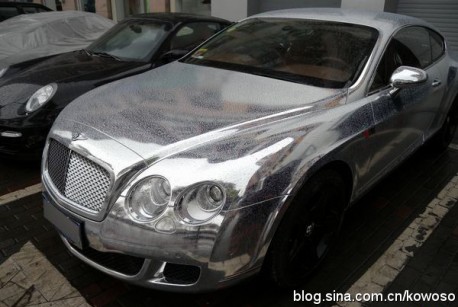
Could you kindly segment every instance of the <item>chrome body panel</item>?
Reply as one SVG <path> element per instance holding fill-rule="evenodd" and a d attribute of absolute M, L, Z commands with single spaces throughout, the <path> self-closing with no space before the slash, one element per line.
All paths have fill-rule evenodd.
<path fill-rule="evenodd" d="M 318 18 L 363 24 L 367 22 L 379 30 L 379 39 L 361 76 L 349 89 L 325 89 L 242 73 L 175 62 L 152 71 L 103 86 L 79 98 L 67 107 L 57 119 L 48 137 L 54 139 L 105 168 L 111 173 L 113 184 L 101 215 L 90 215 L 60 196 L 47 173 L 47 145 L 43 157 L 43 183 L 45 196 L 67 215 L 83 222 L 88 244 L 95 250 L 136 256 L 147 259 L 136 276 L 127 276 L 104 267 L 84 257 L 64 239 L 69 249 L 84 261 L 113 276 L 142 285 L 165 290 L 194 292 L 215 289 L 235 282 L 260 270 L 270 243 L 285 211 L 296 194 L 311 175 L 331 162 L 346 166 L 352 175 L 351 203 L 360 197 L 381 178 L 414 151 L 439 129 L 457 93 L 457 64 L 447 55 L 426 70 L 429 79 L 422 85 L 401 90 L 396 96 L 390 95 L 391 87 L 372 93 L 367 93 L 367 88 L 385 46 L 395 30 L 418 21 L 412 18 L 394 18 L 392 14 L 362 13 L 359 19 L 356 13 L 320 13 L 300 11 L 260 14 L 264 17 Z M 151 175 L 164 176 L 172 186 L 171 199 L 165 211 L 154 221 L 140 223 L 135 221 L 128 212 L 126 202 L 129 192 L 136 183 Z M 227 198 L 223 209 L 209 221 L 191 225 L 182 220 L 176 211 L 176 204 L 189 186 L 212 180 L 225 189 Z M 201 268 L 201 275 L 195 283 L 185 285 L 169 282 L 162 274 L 167 263 L 190 265 Z M 445 81 L 437 88 L 430 87 L 434 77 Z M 85 135 L 85 139 L 71 140 L 74 133 Z"/>

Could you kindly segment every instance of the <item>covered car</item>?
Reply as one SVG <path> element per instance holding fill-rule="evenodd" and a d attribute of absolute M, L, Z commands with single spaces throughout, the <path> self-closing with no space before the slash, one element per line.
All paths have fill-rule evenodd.
<path fill-rule="evenodd" d="M 45 216 L 55 225 L 68 249 L 81 260 L 106 273 L 126 281 L 158 289 L 184 292 L 209 291 L 233 284 L 261 271 L 282 287 L 299 287 L 322 262 L 336 240 L 346 209 L 417 149 L 428 141 L 434 149 L 445 150 L 456 128 L 458 99 L 457 62 L 449 56 L 443 36 L 432 26 L 421 20 L 389 13 L 333 9 L 298 9 L 264 13 L 250 17 L 228 28 L 182 59 L 154 70 L 103 86 L 78 98 L 61 113 L 50 132 L 43 156 L 42 173 Z"/>
<path fill-rule="evenodd" d="M 0 153 L 11 157 L 40 158 L 47 134 L 54 120 L 61 110 L 75 98 L 90 90 L 103 84 L 152 69 L 179 58 L 211 36 L 230 24 L 227 20 L 217 18 L 177 13 L 152 13 L 133 16 L 123 20 L 88 47 L 49 58 L 23 69 L 19 72 L 0 78 Z"/>
<path fill-rule="evenodd" d="M 64 11 L 60 12 L 49 12 L 34 14 L 26 14 L 17 16 L 9 19 L 2 22 L 0 28 L 0 78 L 19 69 L 31 63 L 23 63 L 29 61 L 36 61 L 52 55 L 67 52 L 84 48 L 98 38 L 115 24 L 113 21 L 97 14 L 78 11 Z"/>

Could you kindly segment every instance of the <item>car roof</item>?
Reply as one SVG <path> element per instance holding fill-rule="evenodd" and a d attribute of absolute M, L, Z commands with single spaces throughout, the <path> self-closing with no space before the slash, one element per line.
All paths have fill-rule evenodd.
<path fill-rule="evenodd" d="M 193 14 L 185 13 L 146 13 L 142 14 L 138 14 L 128 17 L 124 20 L 141 19 L 153 19 L 160 20 L 176 24 L 184 22 L 203 21 L 210 21 L 214 22 L 230 24 L 231 22 L 227 20 L 215 17 L 202 15 Z"/>
<path fill-rule="evenodd" d="M 426 26 L 435 29 L 432 25 L 420 19 L 413 17 L 397 14 L 379 11 L 355 9 L 327 8 L 304 8 L 302 9 L 290 9 L 266 12 L 248 17 L 247 19 L 256 18 L 292 18 L 303 19 L 322 20 L 340 22 L 363 25 L 375 28 L 383 32 L 385 31 L 390 32 L 398 28 L 409 25 L 417 25 Z"/>

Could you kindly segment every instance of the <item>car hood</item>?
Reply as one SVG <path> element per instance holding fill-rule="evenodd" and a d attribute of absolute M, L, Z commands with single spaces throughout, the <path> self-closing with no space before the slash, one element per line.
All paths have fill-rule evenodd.
<path fill-rule="evenodd" d="M 278 119 L 313 110 L 332 107 L 343 103 L 346 96 L 346 89 L 327 89 L 245 73 L 175 62 L 151 71 L 105 85 L 83 95 L 70 104 L 57 119 L 54 130 L 58 130 L 59 126 L 68 128 L 69 122 L 75 122 L 75 129 L 80 130 L 81 124 L 89 129 L 94 129 L 129 148 L 145 159 L 154 159 L 190 148 L 199 144 L 235 133 L 239 130 L 261 125 Z M 72 131 L 77 134 L 85 131 Z"/>
<path fill-rule="evenodd" d="M 145 65 L 145 63 L 138 62 L 120 61 L 108 57 L 94 56 L 90 56 L 82 50 L 71 52 L 56 56 L 40 62 L 34 65 L 28 67 L 22 71 L 16 74 L 5 82 L 12 83 L 28 83 L 44 85 L 54 82 L 69 82 L 84 79 L 88 81 L 103 79 L 130 69 Z"/>
<path fill-rule="evenodd" d="M 25 103 L 32 94 L 41 87 L 50 83 L 58 83 L 59 87 L 64 84 L 69 85 L 69 87 L 74 88 L 73 82 L 84 81 L 87 89 L 89 85 L 96 86 L 122 78 L 132 73 L 151 68 L 151 64 L 147 64 L 139 62 L 118 61 L 111 58 L 96 56 L 89 56 L 83 51 L 76 51 L 50 58 L 27 67 L 0 81 L 0 107 L 13 103 L 20 104 Z"/>

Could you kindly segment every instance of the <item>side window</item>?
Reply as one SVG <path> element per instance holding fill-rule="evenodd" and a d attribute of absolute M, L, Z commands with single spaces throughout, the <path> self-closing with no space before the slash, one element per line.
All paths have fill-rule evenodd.
<path fill-rule="evenodd" d="M 432 61 L 431 57 L 431 53 L 430 38 L 428 30 L 424 28 L 420 27 L 409 27 L 399 31 L 394 37 L 393 40 L 396 41 L 398 51 L 404 65 L 411 66 L 419 68 L 424 68 L 430 65 Z"/>
<path fill-rule="evenodd" d="M 23 6 L 22 9 L 23 10 L 25 14 L 37 13 L 38 12 L 37 8 L 33 7 L 31 7 Z"/>
<path fill-rule="evenodd" d="M 445 51 L 445 44 L 442 37 L 437 33 L 433 31 L 429 30 L 430 35 L 431 51 L 432 60 L 433 62 L 440 58 L 444 53 Z"/>
<path fill-rule="evenodd" d="M 207 39 L 211 36 L 216 33 L 220 30 L 220 26 L 218 23 L 198 22 L 189 23 L 181 27 L 171 40 L 171 44 L 170 49 L 172 50 L 176 49 L 185 50 L 191 50 L 199 44 Z"/>
<path fill-rule="evenodd" d="M 383 56 L 376 71 L 373 82 L 369 90 L 371 92 L 378 90 L 385 87 L 389 85 L 390 78 L 395 69 L 402 65 L 401 58 L 397 50 L 397 42 L 393 39 L 387 47 Z"/>
<path fill-rule="evenodd" d="M 418 68 L 424 68 L 430 65 L 437 57 L 437 55 L 443 53 L 443 42 L 438 34 L 431 32 L 436 35 L 436 37 L 430 36 L 430 31 L 422 27 L 409 27 L 399 31 L 392 39 L 387 48 L 382 58 L 376 71 L 372 85 L 370 87 L 369 92 L 372 92 L 388 86 L 390 78 L 395 69 L 402 65 L 406 66 L 410 66 Z M 432 48 L 430 43 L 433 39 L 436 40 L 436 46 Z M 436 53 L 436 57 L 432 55 Z M 433 48 L 436 50 L 433 52 Z"/>

